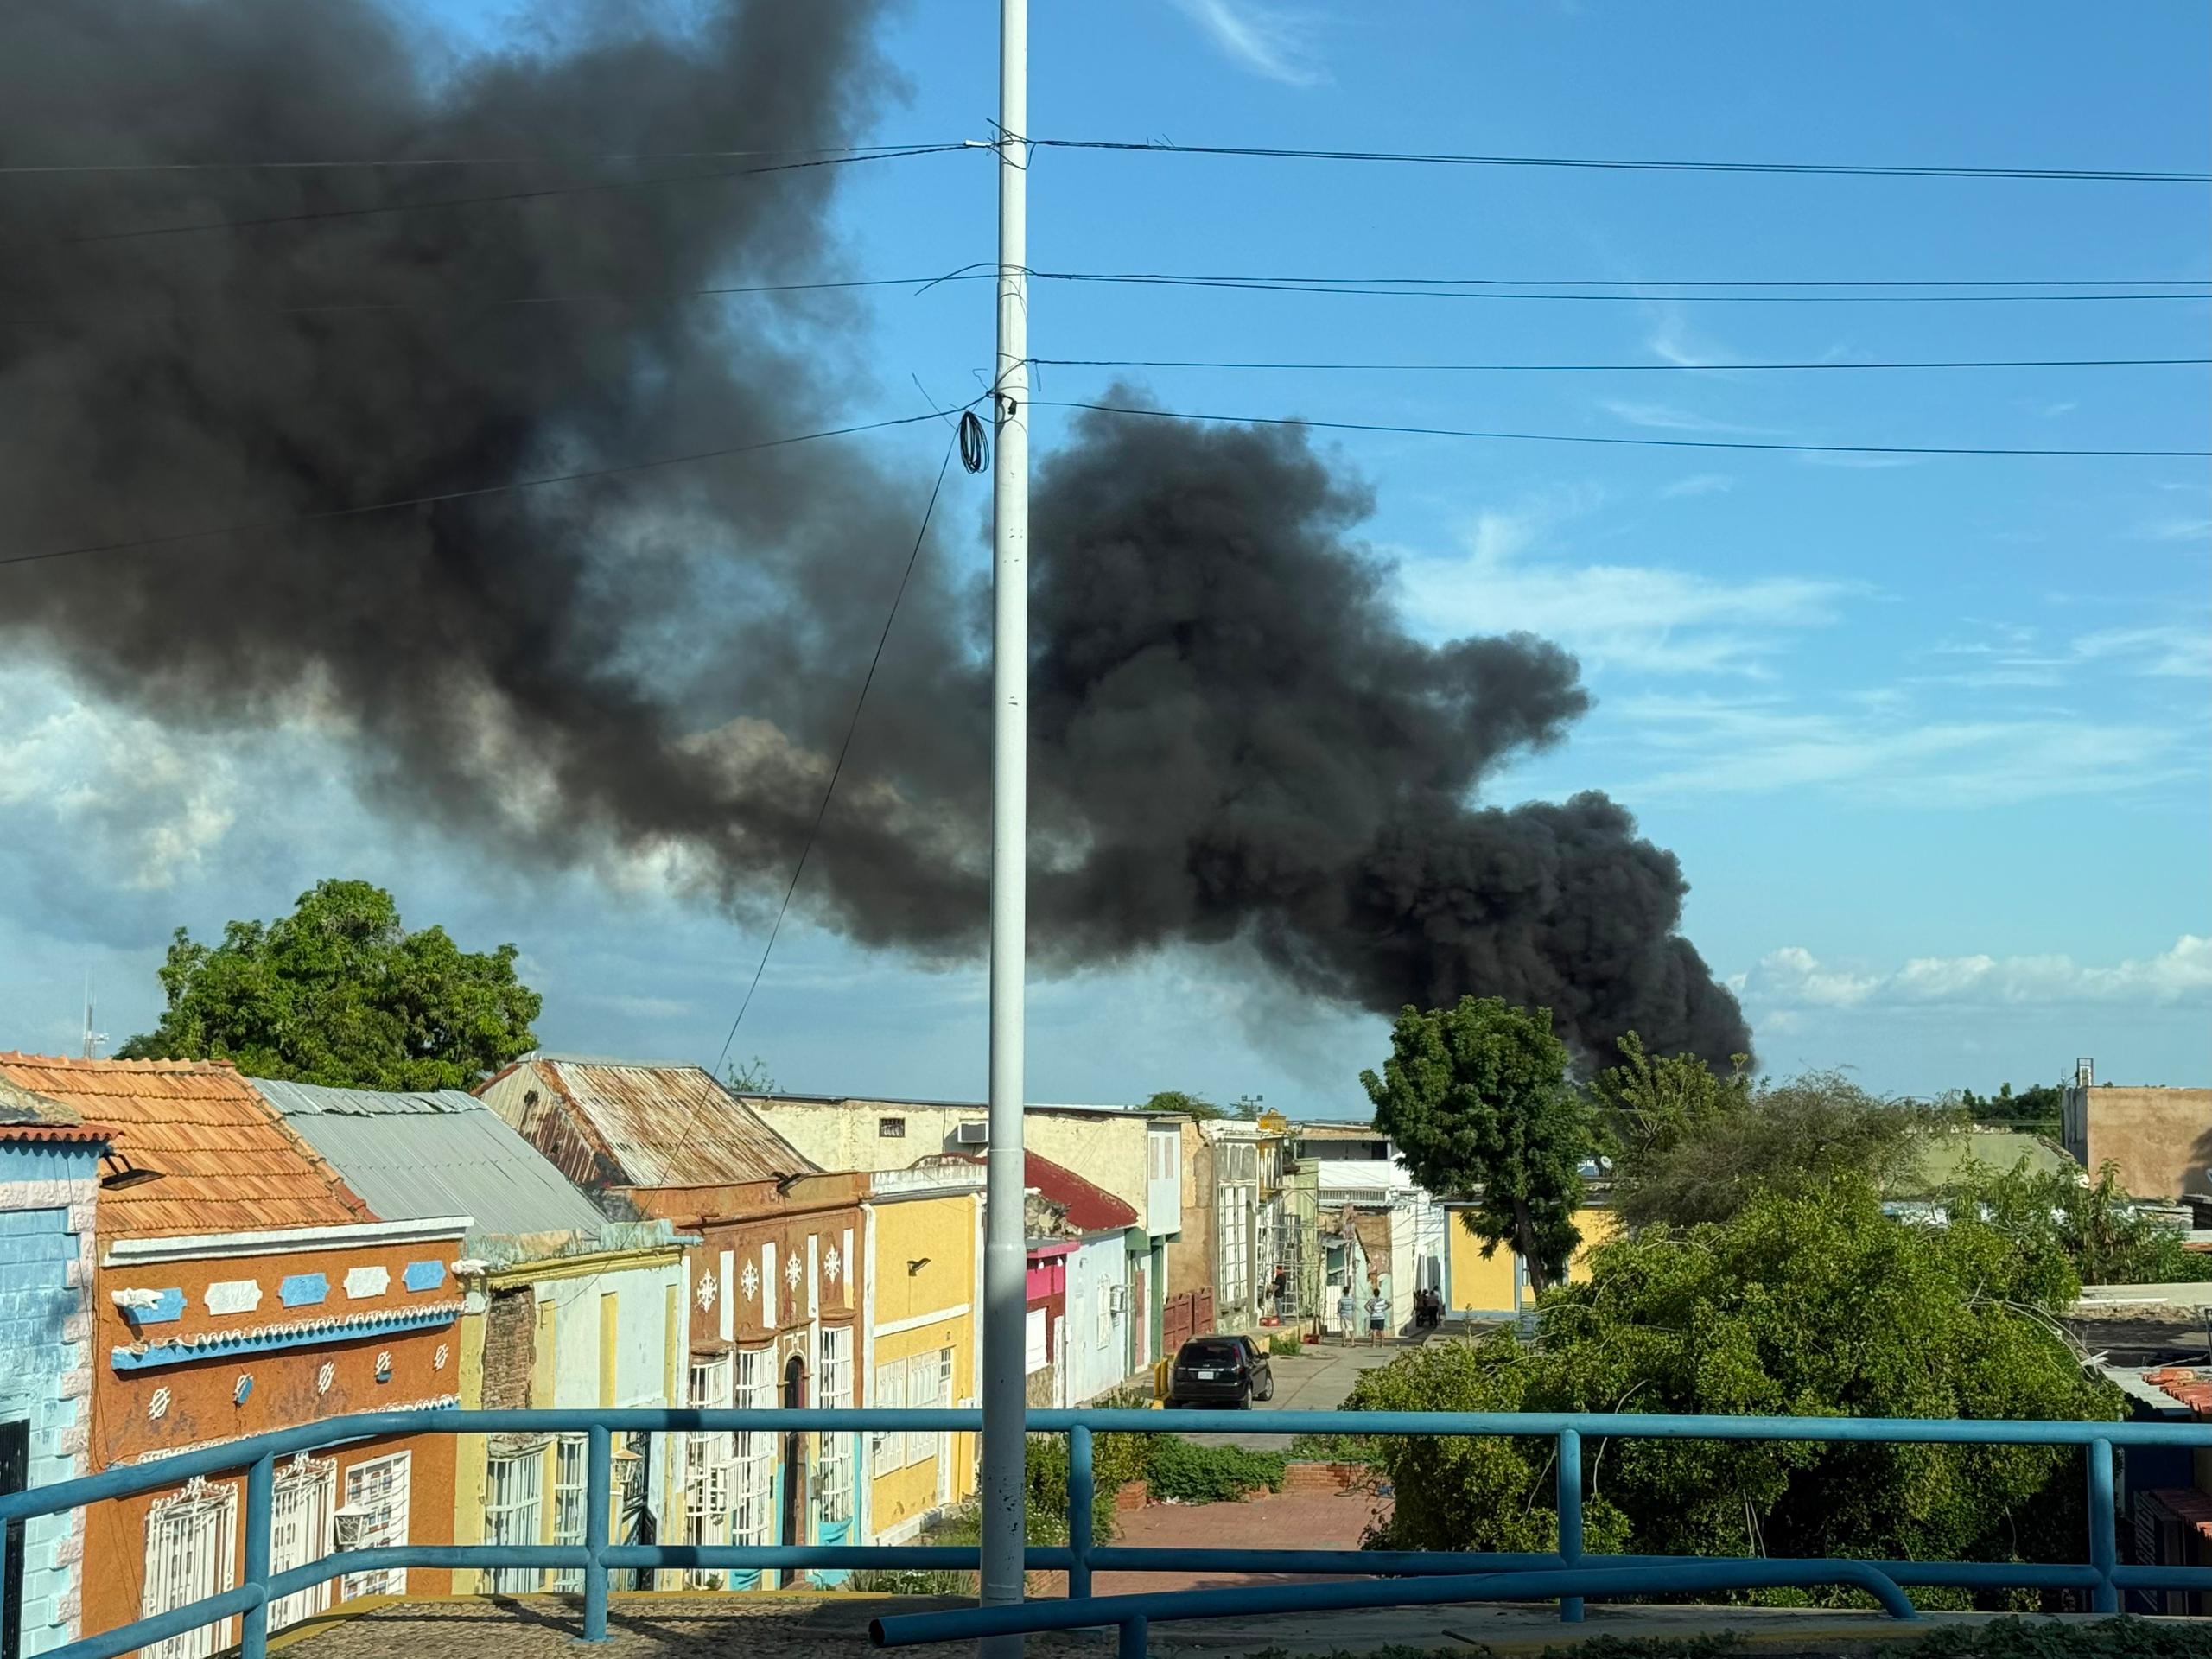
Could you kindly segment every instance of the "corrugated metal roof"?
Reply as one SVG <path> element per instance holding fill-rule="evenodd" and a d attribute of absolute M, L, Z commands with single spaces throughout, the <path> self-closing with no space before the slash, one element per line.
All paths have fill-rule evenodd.
<path fill-rule="evenodd" d="M 460 1091 L 387 1093 L 251 1078 L 248 1080 L 294 1129 L 332 1164 L 381 1220 L 410 1220 L 466 1214 L 473 1218 L 472 1236 L 600 1232 L 606 1218 L 550 1162 L 483 1103 Z"/>
<path fill-rule="evenodd" d="M 65 1059 L 0 1052 L 0 1077 L 114 1129 L 112 1144 L 136 1168 L 156 1171 L 162 1179 L 100 1192 L 99 1230 L 102 1235 L 187 1235 L 358 1223 L 373 1218 L 368 1208 L 321 1157 L 289 1129 L 231 1066 L 210 1062 Z"/>
<path fill-rule="evenodd" d="M 601 1154 L 630 1185 L 679 1187 L 736 1185 L 820 1173 L 821 1170 L 702 1068 L 690 1065 L 639 1065 L 542 1058 L 524 1064 L 560 1095 Z"/>

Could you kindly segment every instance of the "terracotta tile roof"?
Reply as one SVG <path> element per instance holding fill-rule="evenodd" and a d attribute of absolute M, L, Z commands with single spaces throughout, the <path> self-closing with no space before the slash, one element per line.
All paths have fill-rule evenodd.
<path fill-rule="evenodd" d="M 85 1123 L 79 1115 L 65 1104 L 47 1098 L 0 1077 L 0 1141 L 54 1142 L 96 1143 L 106 1141 L 111 1136 L 104 1125 Z"/>
<path fill-rule="evenodd" d="M 162 1179 L 100 1192 L 97 1224 L 103 1235 L 186 1235 L 364 1222 L 375 1217 L 329 1165 L 298 1138 L 228 1065 L 186 1061 L 85 1061 L 0 1052 L 0 1077 L 111 1128 L 113 1147 L 137 1168 L 157 1171 Z"/>
<path fill-rule="evenodd" d="M 1070 1226 L 1081 1234 L 1111 1231 L 1137 1225 L 1138 1212 L 1128 1203 L 1065 1167 L 1025 1148 L 1025 1185 L 1064 1212 Z M 985 1157 L 969 1153 L 947 1155 L 979 1166 L 987 1164 Z"/>
<path fill-rule="evenodd" d="M 2144 1382 L 2161 1389 L 2171 1397 L 2202 1414 L 2212 1414 L 2212 1376 L 2202 1370 L 2183 1367 L 2168 1367 L 2144 1373 Z"/>
<path fill-rule="evenodd" d="M 2194 1528 L 2201 1536 L 2212 1538 L 2212 1497 L 2194 1488 L 2181 1489 L 2155 1489 L 2145 1494 L 2158 1502 L 2177 1520 Z"/>
<path fill-rule="evenodd" d="M 585 1143 L 593 1168 L 581 1168 L 565 1135 L 540 1129 L 530 1115 L 518 1127 L 571 1179 L 586 1184 L 657 1187 L 704 1187 L 748 1184 L 821 1173 L 821 1170 L 705 1071 L 696 1065 L 621 1064 L 542 1058 L 520 1063 L 559 1096 L 569 1122 L 566 1128 Z M 479 1088 L 480 1095 L 508 1076 L 505 1071 Z"/>

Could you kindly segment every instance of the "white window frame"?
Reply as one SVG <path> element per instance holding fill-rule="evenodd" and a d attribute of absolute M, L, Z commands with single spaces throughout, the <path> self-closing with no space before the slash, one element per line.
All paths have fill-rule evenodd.
<path fill-rule="evenodd" d="M 142 1617 L 168 1611 L 234 1588 L 238 1493 L 235 1485 L 215 1486 L 197 1478 L 175 1494 L 155 1503 L 147 1515 Z M 232 1623 L 226 1617 L 140 1649 L 143 1659 L 204 1659 L 228 1643 Z"/>
<path fill-rule="evenodd" d="M 1249 1298 L 1250 1243 L 1245 1230 L 1245 1219 L 1255 1190 L 1248 1185 L 1230 1185 L 1218 1187 L 1216 1216 L 1217 1244 L 1220 1305 L 1224 1310 L 1245 1307 Z"/>
<path fill-rule="evenodd" d="M 690 1433 L 683 1436 L 685 1463 L 683 1541 L 696 1548 L 728 1542 L 733 1480 L 733 1436 L 724 1432 Z M 726 1408 L 729 1404 L 733 1361 L 727 1353 L 690 1361 L 688 1382 L 690 1405 L 703 1408 Z M 723 1581 L 719 1569 L 694 1569 L 685 1575 L 688 1587 L 715 1588 Z"/>
<path fill-rule="evenodd" d="M 877 1363 L 871 1379 L 874 1407 L 879 1409 L 904 1408 L 907 1361 L 900 1359 Z M 899 1430 L 878 1430 L 872 1433 L 869 1453 L 871 1476 L 885 1476 L 904 1466 L 904 1435 Z"/>
<path fill-rule="evenodd" d="M 942 1350 L 912 1356 L 906 1363 L 906 1405 L 912 1409 L 939 1409 L 946 1402 L 945 1381 L 950 1351 Z M 937 1458 L 942 1436 L 935 1431 L 911 1429 L 906 1433 L 902 1466 L 912 1466 Z"/>
<path fill-rule="evenodd" d="M 837 1431 L 819 1436 L 820 1517 L 824 1526 L 835 1526 L 850 1520 L 854 1513 L 853 1438 L 849 1431 Z M 819 1404 L 825 1409 L 850 1409 L 854 1400 L 854 1331 L 850 1325 L 824 1325 L 820 1328 L 817 1367 L 817 1392 Z"/>
<path fill-rule="evenodd" d="M 730 1534 L 733 1544 L 762 1547 L 774 1542 L 773 1478 L 779 1435 L 772 1431 L 740 1433 L 736 1450 Z M 740 1410 L 770 1410 L 775 1407 L 774 1350 L 768 1347 L 737 1350 L 734 1404 Z"/>
<path fill-rule="evenodd" d="M 581 1547 L 585 1543 L 588 1511 L 588 1435 L 563 1433 L 553 1440 L 550 1521 L 550 1541 L 556 1546 Z M 582 1568 L 559 1569 L 548 1574 L 548 1588 L 556 1592 L 575 1593 L 582 1591 L 584 1577 Z"/>
<path fill-rule="evenodd" d="M 276 1471 L 272 1491 L 270 1562 L 272 1573 L 289 1571 L 328 1556 L 333 1544 L 333 1513 L 336 1506 L 336 1468 L 334 1459 L 313 1459 L 302 1452 Z M 275 1632 L 325 1611 L 330 1605 L 332 1584 L 326 1580 L 276 1599 L 270 1607 L 268 1629 Z"/>
<path fill-rule="evenodd" d="M 537 1546 L 544 1540 L 546 1443 L 542 1443 L 486 1457 L 483 1511 L 483 1541 L 488 1544 Z M 520 1595 L 536 1592 L 543 1580 L 540 1568 L 497 1567 L 484 1574 L 488 1594 Z"/>
<path fill-rule="evenodd" d="M 404 1451 L 355 1464 L 344 1471 L 345 1507 L 373 1507 L 381 1513 L 363 1528 L 358 1548 L 365 1548 L 408 1543 L 411 1485 L 411 1452 Z M 346 1576 L 341 1585 L 341 1600 L 380 1594 L 400 1595 L 405 1593 L 407 1569 L 393 1567 Z M 380 1483 L 381 1492 L 371 1490 Z"/>

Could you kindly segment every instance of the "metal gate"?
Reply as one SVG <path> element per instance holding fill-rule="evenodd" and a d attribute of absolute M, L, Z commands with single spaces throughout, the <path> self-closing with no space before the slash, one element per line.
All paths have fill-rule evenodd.
<path fill-rule="evenodd" d="M 288 1571 L 324 1558 L 330 1551 L 335 1483 L 335 1462 L 309 1459 L 303 1453 L 276 1471 L 272 1491 L 270 1563 L 272 1572 Z M 330 1604 L 331 1585 L 327 1580 L 271 1603 L 267 1628 L 278 1630 L 325 1611 Z"/>
<path fill-rule="evenodd" d="M 345 1508 L 359 1515 L 360 1529 L 355 1548 L 368 1548 L 409 1541 L 410 1453 L 401 1452 L 355 1465 L 346 1471 Z M 372 1595 L 403 1595 L 406 1586 L 406 1568 L 396 1567 L 346 1577 L 341 1592 L 346 1599 Z"/>
<path fill-rule="evenodd" d="M 237 1493 L 233 1487 L 213 1488 L 197 1478 L 175 1496 L 155 1504 L 148 1515 L 143 1614 L 151 1616 L 219 1594 L 232 1587 Z M 224 1618 L 141 1649 L 143 1659 L 204 1659 L 228 1642 L 229 1620 Z"/>
<path fill-rule="evenodd" d="M 1201 1288 L 1168 1300 L 1164 1308 L 1162 1358 L 1171 1360 L 1182 1342 L 1212 1331 L 1215 1315 L 1215 1299 L 1211 1288 Z"/>

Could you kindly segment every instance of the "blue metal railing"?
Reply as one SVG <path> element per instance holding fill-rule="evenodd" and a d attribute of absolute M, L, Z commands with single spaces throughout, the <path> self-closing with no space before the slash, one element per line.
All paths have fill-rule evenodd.
<path fill-rule="evenodd" d="M 2212 1448 L 2212 1423 L 1688 1416 L 1625 1414 L 1479 1414 L 1279 1411 L 1264 1419 L 1270 1433 L 1365 1435 L 1544 1438 L 1554 1441 L 1557 1548 L 1548 1553 L 1158 1548 L 1096 1545 L 1088 1526 L 1071 1524 L 1068 1545 L 1028 1548 L 1027 1567 L 1068 1573 L 1068 1599 L 882 1618 L 871 1629 L 880 1645 L 897 1645 L 1116 1624 L 1126 1654 L 1141 1654 L 1149 1621 L 1462 1601 L 1557 1599 L 1563 1620 L 1580 1619 L 1585 1600 L 1773 1587 L 1849 1586 L 1866 1591 L 1897 1618 L 1915 1617 L 1902 1586 L 2086 1590 L 2092 1611 L 2116 1613 L 2121 1589 L 2212 1590 L 2212 1568 L 2117 1564 L 2114 1448 L 2150 1445 Z M 606 1640 L 610 1573 L 620 1569 L 978 1569 L 974 1546 L 613 1544 L 609 1538 L 614 1433 L 979 1432 L 978 1410 L 399 1410 L 339 1417 L 0 1497 L 0 1523 L 175 1488 L 195 1477 L 245 1472 L 242 1583 L 231 1590 L 51 1650 L 47 1659 L 106 1659 L 232 1616 L 240 1618 L 240 1659 L 265 1659 L 270 1605 L 283 1597 L 342 1576 L 399 1567 L 582 1571 L 584 1639 Z M 1583 1532 L 1582 1443 L 1592 1437 L 1707 1440 L 2080 1446 L 2087 1452 L 2088 1559 L 2081 1563 L 1861 1561 L 1585 1554 Z M 427 1434 L 582 1433 L 587 1447 L 586 1531 L 582 1545 L 402 1544 L 347 1551 L 272 1573 L 270 1539 L 277 1459 L 371 1439 Z M 1214 1434 L 1249 1431 L 1252 1421 L 1198 1411 L 1046 1410 L 1027 1414 L 1030 1431 L 1069 1434 L 1069 1515 L 1087 1517 L 1096 1505 L 1093 1435 L 1103 1433 Z M 1375 1580 L 1096 1597 L 1090 1591 L 1096 1571 L 1366 1575 Z"/>

